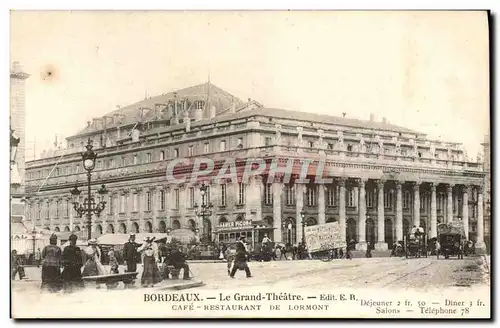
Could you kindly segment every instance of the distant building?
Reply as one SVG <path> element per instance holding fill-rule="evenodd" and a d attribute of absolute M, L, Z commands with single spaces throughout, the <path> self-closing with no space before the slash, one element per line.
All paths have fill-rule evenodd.
<path fill-rule="evenodd" d="M 488 246 L 489 251 L 490 250 L 491 242 L 491 157 L 490 150 L 491 152 L 490 143 L 490 135 L 489 133 L 485 136 L 484 141 L 482 144 L 484 157 L 483 161 L 484 179 L 484 228 L 485 240 Z"/>
<path fill-rule="evenodd" d="M 369 241 L 379 249 L 386 249 L 409 232 L 413 225 L 423 227 L 430 237 L 436 236 L 438 223 L 461 220 L 469 239 L 483 239 L 482 185 L 484 176 L 481 163 L 468 161 L 459 143 L 430 140 L 422 133 L 374 119 L 364 120 L 268 108 L 253 100 L 243 101 L 209 83 L 146 99 L 89 121 L 84 129 L 67 139 L 68 148 L 47 153 L 45 158 L 29 162 L 27 175 L 29 194 L 28 216 L 38 226 L 54 231 L 82 230 L 86 219 L 76 218 L 72 209 L 69 191 L 75 184 L 84 185 L 86 180 L 80 153 L 90 137 L 98 154 L 92 178 L 96 188 L 104 183 L 109 190 L 106 209 L 99 218 L 93 218 L 93 228 L 97 234 L 164 231 L 168 228 L 200 229 L 205 239 L 232 242 L 242 235 L 259 242 L 266 232 L 274 241 L 294 244 L 302 240 L 302 212 L 305 226 L 338 221 L 344 238 L 356 241 L 359 249 L 364 249 Z M 335 179 L 327 185 L 299 183 L 296 178 L 301 170 L 294 167 L 292 182 L 284 183 L 279 180 L 268 183 L 265 173 L 246 183 L 238 181 L 209 182 L 207 197 L 214 205 L 211 215 L 203 220 L 195 215 L 195 203 L 200 204 L 199 183 L 175 185 L 166 180 L 166 167 L 173 159 L 205 157 L 221 162 L 228 158 L 305 159 L 317 160 L 322 156 L 327 160 L 325 175 Z"/>

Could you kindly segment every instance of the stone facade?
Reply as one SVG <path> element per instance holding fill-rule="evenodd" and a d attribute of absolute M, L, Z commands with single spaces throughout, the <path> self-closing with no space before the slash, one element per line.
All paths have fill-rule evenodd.
<path fill-rule="evenodd" d="M 99 218 L 94 218 L 93 229 L 99 233 L 161 231 L 167 228 L 199 228 L 201 233 L 214 239 L 229 238 L 231 242 L 240 232 L 222 233 L 220 227 L 237 226 L 226 222 L 251 222 L 251 233 L 256 229 L 269 234 L 274 241 L 297 243 L 302 239 L 302 210 L 306 225 L 338 221 L 347 240 L 355 239 L 359 249 L 365 249 L 368 241 L 378 249 L 385 249 L 394 242 L 402 239 L 412 226 L 423 226 L 431 238 L 437 235 L 437 223 L 461 220 L 470 239 L 483 240 L 482 184 L 484 176 L 481 163 L 467 162 L 460 144 L 428 140 L 424 134 L 383 122 L 365 121 L 266 108 L 254 101 L 250 100 L 237 106 L 207 110 L 188 120 L 190 114 L 182 114 L 183 120 L 171 125 L 172 116 L 179 117 L 178 111 L 164 117 L 161 111 L 152 121 L 114 127 L 115 131 L 131 131 L 130 136 L 107 143 L 96 143 L 98 155 L 92 178 L 95 189 L 103 183 L 111 192 L 107 197 L 107 208 Z M 28 162 L 29 198 L 28 216 L 39 226 L 58 231 L 81 230 L 85 222 L 74 216 L 69 199 L 69 189 L 76 184 L 84 185 L 85 177 L 77 140 L 88 138 L 98 141 L 105 130 L 98 126 L 67 139 L 75 146 L 58 155 Z M 285 184 L 279 176 L 271 181 L 266 172 L 246 182 L 226 180 L 216 184 L 214 180 L 205 181 L 209 186 L 207 200 L 213 204 L 212 215 L 204 220 L 196 216 L 193 204 L 200 202 L 199 188 L 202 182 L 188 180 L 180 185 L 169 183 L 165 173 L 170 161 L 185 157 L 191 160 L 204 157 L 214 160 L 216 167 L 229 158 L 235 159 L 239 171 L 246 165 L 237 159 L 263 158 L 281 163 L 294 162 L 291 181 Z M 313 173 L 321 162 L 325 163 L 323 176 L 332 180 L 325 184 L 315 182 Z M 308 183 L 303 181 L 300 166 L 303 161 L 311 161 Z M 177 171 L 182 176 L 189 176 L 189 168 Z M 212 98 L 203 106 L 213 108 L 209 101 L 218 102 Z M 52 170 L 45 184 L 39 187 Z M 183 95 L 189 100 L 189 93 Z"/>

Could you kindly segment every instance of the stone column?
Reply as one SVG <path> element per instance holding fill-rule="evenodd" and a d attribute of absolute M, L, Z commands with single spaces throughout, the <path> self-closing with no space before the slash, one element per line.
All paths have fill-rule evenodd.
<path fill-rule="evenodd" d="M 431 220 L 430 221 L 431 223 L 430 238 L 434 238 L 437 237 L 437 211 L 436 190 L 436 184 L 432 183 L 431 184 L 431 211 L 430 216 Z"/>
<path fill-rule="evenodd" d="M 379 179 L 377 186 L 378 195 L 377 214 L 377 219 L 378 235 L 377 242 L 374 249 L 381 250 L 387 250 L 388 246 L 385 240 L 385 227 L 384 204 L 384 181 Z"/>
<path fill-rule="evenodd" d="M 366 196 L 365 183 L 366 181 L 360 178 L 359 183 L 359 208 L 358 229 L 358 233 L 359 239 L 356 245 L 356 250 L 367 250 L 366 237 L 366 199 L 365 194 Z"/>
<path fill-rule="evenodd" d="M 157 186 L 155 186 L 150 189 L 152 202 L 152 209 L 151 207 L 152 213 L 152 230 L 153 232 L 157 232 L 159 227 L 158 220 L 158 212 L 160 205 L 160 194 L 159 190 Z"/>
<path fill-rule="evenodd" d="M 449 184 L 447 188 L 447 215 L 446 222 L 448 223 L 453 221 L 453 199 L 452 195 L 453 188 L 453 184 Z"/>
<path fill-rule="evenodd" d="M 396 237 L 397 241 L 402 241 L 403 239 L 403 219 L 402 198 L 402 185 L 400 181 L 396 181 L 396 224 L 395 222 Z"/>
<path fill-rule="evenodd" d="M 340 179 L 339 181 L 338 179 L 339 189 L 339 198 L 338 202 L 339 206 L 339 219 L 340 231 L 342 236 L 342 240 L 346 242 L 346 206 L 345 179 Z"/>
<path fill-rule="evenodd" d="M 138 206 L 139 222 L 138 221 L 139 229 L 139 233 L 144 232 L 145 232 L 145 222 L 144 218 L 146 209 L 147 211 L 146 203 L 147 199 L 146 190 L 141 188 L 140 190 L 139 188 L 138 198 L 138 202 L 139 202 Z"/>
<path fill-rule="evenodd" d="M 281 203 L 281 192 L 282 184 L 279 182 L 273 182 L 272 186 L 273 192 L 273 235 L 272 240 L 275 242 L 281 242 L 281 225 L 282 217 L 281 219 L 282 214 Z M 260 197 L 260 190 L 258 190 L 258 194 Z"/>
<path fill-rule="evenodd" d="M 477 224 L 477 240 L 475 245 L 476 251 L 476 253 L 480 254 L 484 254 L 486 251 L 486 246 L 484 242 L 484 228 L 483 205 L 483 189 L 482 187 L 478 187 L 478 201 Z"/>
<path fill-rule="evenodd" d="M 302 218 L 300 213 L 303 209 L 304 199 L 305 186 L 306 185 L 297 183 L 295 184 L 296 188 L 296 236 L 297 240 L 296 241 L 297 243 L 302 241 Z"/>
<path fill-rule="evenodd" d="M 413 222 L 414 226 L 419 227 L 420 225 L 420 183 L 416 182 L 413 187 L 414 193 L 414 203 L 413 218 Z"/>
<path fill-rule="evenodd" d="M 318 224 L 325 224 L 326 221 L 325 216 L 325 188 L 324 184 L 319 184 L 318 186 L 317 184 L 318 192 Z"/>
<path fill-rule="evenodd" d="M 462 213 L 462 217 L 464 228 L 465 234 L 467 241 L 469 238 L 469 212 L 468 197 L 469 191 L 467 186 L 464 186 L 463 191 Z"/>

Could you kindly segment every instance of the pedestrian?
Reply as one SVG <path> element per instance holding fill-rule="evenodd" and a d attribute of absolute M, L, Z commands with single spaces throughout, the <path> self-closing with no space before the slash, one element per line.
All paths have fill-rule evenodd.
<path fill-rule="evenodd" d="M 114 249 L 112 246 L 108 252 L 109 263 L 110 269 L 110 274 L 119 274 L 119 264 L 115 254 Z"/>
<path fill-rule="evenodd" d="M 35 253 L 35 259 L 38 269 L 40 266 L 42 258 L 42 254 L 40 250 L 40 249 L 39 247 Z"/>
<path fill-rule="evenodd" d="M 157 263 L 158 255 L 158 250 L 154 242 L 154 238 L 146 237 L 142 246 L 140 246 L 138 250 L 141 254 L 143 266 L 143 270 L 141 280 L 141 286 L 146 287 L 152 287 L 157 283 L 161 282 L 161 278 Z"/>
<path fill-rule="evenodd" d="M 137 270 L 137 264 L 138 254 L 137 249 L 140 245 L 139 244 L 135 242 L 135 234 L 130 234 L 129 239 L 129 241 L 124 244 L 123 252 L 123 256 L 127 266 L 127 271 L 125 272 L 136 272 Z"/>
<path fill-rule="evenodd" d="M 174 248 L 171 253 L 170 259 L 170 263 L 174 268 L 176 270 L 183 270 L 183 280 L 190 280 L 189 273 L 189 266 L 186 261 L 186 256 L 182 250 L 181 246 L 177 247 L 179 248 Z"/>
<path fill-rule="evenodd" d="M 227 271 L 229 277 L 230 275 L 230 273 L 234 264 L 235 255 L 236 253 L 235 249 L 231 246 L 226 249 L 225 257 L 227 261 Z"/>
<path fill-rule="evenodd" d="M 106 273 L 104 267 L 101 262 L 101 252 L 99 248 L 95 239 L 88 240 L 88 247 L 84 250 L 87 257 L 87 260 L 84 266 L 82 276 L 92 276 L 105 275 Z"/>
<path fill-rule="evenodd" d="M 81 271 L 82 265 L 83 267 L 82 253 L 80 248 L 76 246 L 77 239 L 76 235 L 73 234 L 69 236 L 70 245 L 65 247 L 62 254 L 63 270 L 62 274 L 63 286 L 64 292 L 69 293 L 84 287 Z"/>
<path fill-rule="evenodd" d="M 59 292 L 62 288 L 62 279 L 60 270 L 62 257 L 62 252 L 59 246 L 57 246 L 57 236 L 54 234 L 52 234 L 49 239 L 49 245 L 45 246 L 41 253 L 42 261 L 42 276 L 41 291 L 46 290 L 50 292 Z"/>
<path fill-rule="evenodd" d="M 248 252 L 246 248 L 245 242 L 245 238 L 246 237 L 242 236 L 236 246 L 236 253 L 234 263 L 229 276 L 233 279 L 237 270 L 245 270 L 247 278 L 252 278 L 251 273 L 247 263 L 248 256 Z"/>
<path fill-rule="evenodd" d="M 372 251 L 371 247 L 371 243 L 369 242 L 367 242 L 367 249 L 365 254 L 366 258 L 371 258 L 372 256 L 371 251 Z"/>
<path fill-rule="evenodd" d="M 11 255 L 11 259 L 12 277 L 11 275 L 12 280 L 15 280 L 16 275 L 19 274 L 19 277 L 21 281 L 25 276 L 24 268 L 22 266 L 20 257 L 17 254 L 17 250 L 12 250 Z"/>

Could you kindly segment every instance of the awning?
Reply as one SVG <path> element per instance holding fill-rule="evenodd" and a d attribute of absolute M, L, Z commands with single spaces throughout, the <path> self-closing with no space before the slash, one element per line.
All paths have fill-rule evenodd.
<path fill-rule="evenodd" d="M 100 236 L 97 240 L 98 244 L 105 245 L 122 245 L 126 243 L 130 239 L 130 234 L 107 234 Z M 164 233 L 135 233 L 135 239 L 136 243 L 141 244 L 147 236 L 151 238 L 155 237 L 155 241 L 165 238 L 170 235 Z"/>

